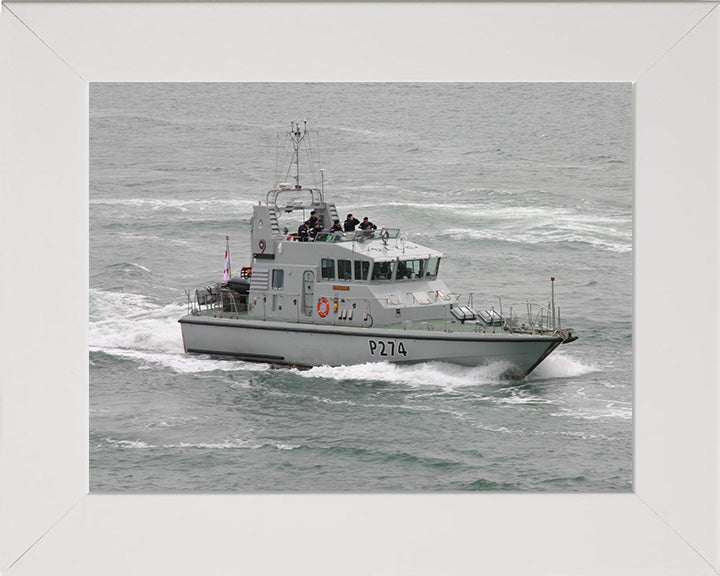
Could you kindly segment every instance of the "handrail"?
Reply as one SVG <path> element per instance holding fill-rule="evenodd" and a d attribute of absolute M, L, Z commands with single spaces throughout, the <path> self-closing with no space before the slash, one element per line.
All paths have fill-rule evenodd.
<path fill-rule="evenodd" d="M 292 187 L 285 189 L 281 188 L 277 188 L 269 190 L 266 195 L 266 206 L 288 212 L 321 206 L 325 204 L 324 197 L 321 190 L 314 188 L 299 188 Z M 283 193 L 304 193 L 302 192 L 310 193 L 310 206 L 306 205 L 304 201 L 297 202 L 292 205 L 288 204 L 284 206 L 279 206 L 277 202 L 279 196 Z"/>
<path fill-rule="evenodd" d="M 493 306 L 475 308 L 476 294 L 471 292 L 465 293 L 450 292 L 443 294 L 432 291 L 423 292 L 420 296 L 414 292 L 407 291 L 398 293 L 399 302 L 390 302 L 389 295 L 379 298 L 342 296 L 343 308 L 354 311 L 350 320 L 347 313 L 344 318 L 331 317 L 324 321 L 334 324 L 342 323 L 347 325 L 366 326 L 372 325 L 373 306 L 387 309 L 395 307 L 407 308 L 412 306 L 423 305 L 439 306 L 443 309 L 440 318 L 446 326 L 450 318 L 449 311 L 451 307 L 458 305 L 467 305 L 471 310 L 478 311 L 486 310 L 498 313 Z M 509 304 L 499 300 L 499 316 L 505 320 L 505 329 L 511 332 L 556 332 L 562 330 L 560 309 L 557 305 L 553 314 L 552 306 L 526 301 L 521 304 Z M 250 300 L 249 294 L 241 295 L 218 283 L 210 285 L 203 285 L 191 291 L 185 290 L 188 310 L 189 314 L 198 315 L 203 309 L 238 314 L 249 312 L 257 303 Z M 310 321 L 310 317 L 302 315 L 300 300 L 304 292 L 268 291 L 254 294 L 266 298 L 278 293 L 287 298 L 296 298 L 296 313 L 294 321 L 298 323 Z M 243 304 L 242 297 L 246 298 L 244 311 L 238 308 Z M 267 319 L 268 311 L 265 309 L 262 318 Z M 519 311 L 525 308 L 522 321 Z M 226 304 L 231 308 L 226 310 Z M 503 312 L 509 310 L 506 316 Z"/>

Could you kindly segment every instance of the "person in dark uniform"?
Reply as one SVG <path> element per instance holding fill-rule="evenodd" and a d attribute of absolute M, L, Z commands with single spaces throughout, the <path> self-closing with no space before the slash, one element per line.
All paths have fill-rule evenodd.
<path fill-rule="evenodd" d="M 407 278 L 411 278 L 411 272 L 407 265 L 404 261 L 400 260 L 397 265 L 396 278 L 399 279 Z"/>
<path fill-rule="evenodd" d="M 299 226 L 298 231 L 298 241 L 303 242 L 307 242 L 308 240 L 309 232 L 306 223 L 304 223 Z"/>
<path fill-rule="evenodd" d="M 340 224 L 338 219 L 334 219 L 333 221 L 333 225 L 329 230 L 330 232 L 343 231 L 343 229 Z"/>
<path fill-rule="evenodd" d="M 355 218 L 353 218 L 352 214 L 348 214 L 346 219 L 344 223 L 344 232 L 354 232 L 355 228 L 360 222 Z"/>
<path fill-rule="evenodd" d="M 309 219 L 305 221 L 305 225 L 307 226 L 308 230 L 312 230 L 318 223 L 318 218 L 316 217 L 316 213 L 313 209 L 310 214 L 310 218 Z"/>
<path fill-rule="evenodd" d="M 374 230 L 378 227 L 371 222 L 370 222 L 367 216 L 366 216 L 360 224 L 359 227 L 362 230 Z"/>
<path fill-rule="evenodd" d="M 315 226 L 309 229 L 308 234 L 311 239 L 314 240 L 316 236 L 319 232 L 321 232 L 322 228 L 319 223 L 316 223 Z"/>

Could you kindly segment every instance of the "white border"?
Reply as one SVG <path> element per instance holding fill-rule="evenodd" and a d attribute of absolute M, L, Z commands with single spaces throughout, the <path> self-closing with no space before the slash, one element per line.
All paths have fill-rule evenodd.
<path fill-rule="evenodd" d="M 716 574 L 720 566 L 720 533 L 717 350 L 718 289 L 717 262 L 720 17 L 715 3 L 614 4 L 64 4 L 7 3 L 0 17 L 0 392 L 2 427 L 0 442 L 0 571 L 12 575 L 65 574 L 460 574 Z M 367 495 L 88 496 L 87 271 L 87 134 L 89 81 L 243 80 L 634 81 L 637 116 L 635 235 L 635 493 L 601 495 L 504 494 L 371 496 Z M 52 307 L 30 307 L 24 290 L 42 262 L 42 274 L 57 280 Z M 682 334 L 663 312 L 676 308 L 694 321 Z"/>

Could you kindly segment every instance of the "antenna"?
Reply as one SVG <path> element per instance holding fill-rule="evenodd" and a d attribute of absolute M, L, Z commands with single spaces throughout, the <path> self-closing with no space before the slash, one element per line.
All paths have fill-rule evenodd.
<path fill-rule="evenodd" d="M 552 327 L 554 331 L 556 328 L 556 317 L 555 298 L 554 285 L 555 281 L 555 277 L 551 277 L 551 288 L 552 310 Z"/>
<path fill-rule="evenodd" d="M 319 169 L 321 176 L 321 192 L 324 198 L 324 174 L 327 170 L 323 168 L 322 168 L 320 169 Z"/>

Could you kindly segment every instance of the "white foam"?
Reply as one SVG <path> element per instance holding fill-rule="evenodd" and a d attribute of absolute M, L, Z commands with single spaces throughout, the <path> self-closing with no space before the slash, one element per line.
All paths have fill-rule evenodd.
<path fill-rule="evenodd" d="M 507 363 L 501 362 L 494 363 L 487 366 L 467 367 L 446 363 L 434 362 L 406 365 L 379 362 L 347 366 L 321 366 L 302 371 L 297 371 L 298 375 L 307 378 L 323 378 L 341 381 L 347 380 L 374 381 L 379 381 L 418 387 L 433 386 L 448 390 L 466 386 L 476 386 L 500 381 L 501 375 L 511 366 Z"/>
<path fill-rule="evenodd" d="M 91 348 L 104 349 L 127 349 L 169 353 L 179 353 L 183 351 L 181 334 L 177 322 L 178 315 L 173 318 L 142 317 L 126 318 L 96 322 L 91 322 L 89 329 L 89 344 Z"/>
<path fill-rule="evenodd" d="M 590 373 L 600 371 L 600 368 L 594 365 L 588 365 L 579 360 L 561 352 L 555 352 L 544 360 L 531 374 L 530 378 L 566 378 L 580 376 Z"/>
<path fill-rule="evenodd" d="M 211 358 L 206 356 L 194 355 L 160 353 L 144 350 L 121 348 L 107 348 L 91 346 L 90 351 L 100 351 L 115 356 L 162 366 L 179 373 L 197 373 L 217 371 L 229 372 L 238 370 L 247 371 L 264 371 L 269 369 L 269 365 L 263 364 L 252 364 L 246 362 Z M 137 369 L 148 369 L 148 366 L 142 366 Z M 240 386 L 241 383 L 234 383 Z"/>
<path fill-rule="evenodd" d="M 151 444 L 145 441 L 137 440 L 119 440 L 111 438 L 105 438 L 104 440 L 109 443 L 118 447 L 140 449 L 207 449 L 213 450 L 234 449 L 250 449 L 254 450 L 268 447 L 280 450 L 291 450 L 300 448 L 300 445 L 287 444 L 280 442 L 253 440 L 238 438 L 228 438 L 220 442 L 197 442 L 191 443 L 185 442 L 181 442 L 173 444 Z"/>
<path fill-rule="evenodd" d="M 502 206 L 473 202 L 427 202 L 387 201 L 381 206 L 398 207 L 412 207 L 426 213 L 432 213 L 438 211 L 450 212 L 461 217 L 482 218 L 485 222 L 500 221 L 517 222 L 526 227 L 560 222 L 575 225 L 587 224 L 605 227 L 611 226 L 626 230 L 625 234 L 631 235 L 632 215 L 617 212 L 614 214 L 579 211 L 566 207 L 531 205 L 510 205 Z"/>
<path fill-rule="evenodd" d="M 589 234 L 590 227 L 584 226 L 569 230 L 555 227 L 548 229 L 538 229 L 522 228 L 497 230 L 488 228 L 479 230 L 462 228 L 448 229 L 441 235 L 448 235 L 454 239 L 476 239 L 525 244 L 558 243 L 577 243 L 586 244 L 615 253 L 632 253 L 632 243 L 623 232 L 618 232 L 612 237 L 613 229 L 605 228 L 594 230 L 598 235 Z"/>
<path fill-rule="evenodd" d="M 192 243 L 183 239 L 174 237 L 172 238 L 165 238 L 158 234 L 140 234 L 120 231 L 116 234 L 124 240 L 140 241 L 145 242 L 143 241 L 160 242 L 166 244 L 170 244 L 182 246 L 192 246 Z"/>
<path fill-rule="evenodd" d="M 479 222 L 479 228 L 458 228 L 430 233 L 435 236 L 448 234 L 452 237 L 501 241 L 528 244 L 553 243 L 580 243 L 616 253 L 632 253 L 632 219 L 630 215 L 622 213 L 611 214 L 582 211 L 565 207 L 543 206 L 502 206 L 473 203 L 444 203 L 430 202 L 426 203 L 388 202 L 381 205 L 387 207 L 410 206 L 427 213 L 445 212 L 452 214 L 450 221 L 460 222 L 469 218 L 475 223 Z"/>
<path fill-rule="evenodd" d="M 146 442 L 137 440 L 133 441 L 125 440 L 117 440 L 109 438 L 104 439 L 110 443 L 119 447 L 147 449 L 156 447 Z"/>
<path fill-rule="evenodd" d="M 551 415 L 565 418 L 569 417 L 584 420 L 602 420 L 609 419 L 632 420 L 632 408 L 629 406 L 607 406 L 600 408 L 577 409 L 563 408 L 558 412 Z"/>
<path fill-rule="evenodd" d="M 159 199 L 142 197 L 138 198 L 114 197 L 94 198 L 90 200 L 90 205 L 139 208 L 146 210 L 176 209 L 183 212 L 202 212 L 206 210 L 217 212 L 219 207 L 224 206 L 230 209 L 246 209 L 255 205 L 254 200 L 238 198 L 230 196 L 210 197 L 205 196 L 201 198 L 180 199 L 176 198 L 167 198 Z"/>
<path fill-rule="evenodd" d="M 447 363 L 435 362 L 407 365 L 382 362 L 343 366 L 318 366 L 308 370 L 296 371 L 298 375 L 307 378 L 322 378 L 340 381 L 379 381 L 416 387 L 437 387 L 448 391 L 456 388 L 498 383 L 502 381 L 502 375 L 512 366 L 505 362 L 496 362 L 486 366 L 468 367 Z M 529 377 L 540 378 L 568 378 L 599 371 L 598 367 L 586 364 L 575 358 L 557 352 L 544 360 Z M 540 399 L 533 397 L 514 396 L 502 401 L 512 403 L 537 403 Z"/>
<path fill-rule="evenodd" d="M 156 308 L 145 296 L 120 292 L 104 291 L 90 288 L 89 292 L 90 300 L 90 317 L 91 321 L 98 320 L 110 319 L 121 316 L 126 316 L 132 313 L 141 313 Z"/>
<path fill-rule="evenodd" d="M 556 401 L 537 396 L 529 395 L 513 394 L 507 397 L 497 398 L 493 401 L 498 404 L 527 405 L 550 404 L 554 404 Z"/>
<path fill-rule="evenodd" d="M 246 370 L 267 370 L 269 366 L 262 364 L 251 364 L 246 362 L 214 359 L 204 356 L 190 356 L 184 354 L 181 331 L 177 321 L 186 311 L 184 305 L 172 303 L 164 306 L 157 305 L 140 295 L 103 291 L 90 289 L 90 306 L 89 349 L 142 362 L 160 365 L 181 373 L 193 373 L 219 370 L 223 371 Z"/>

